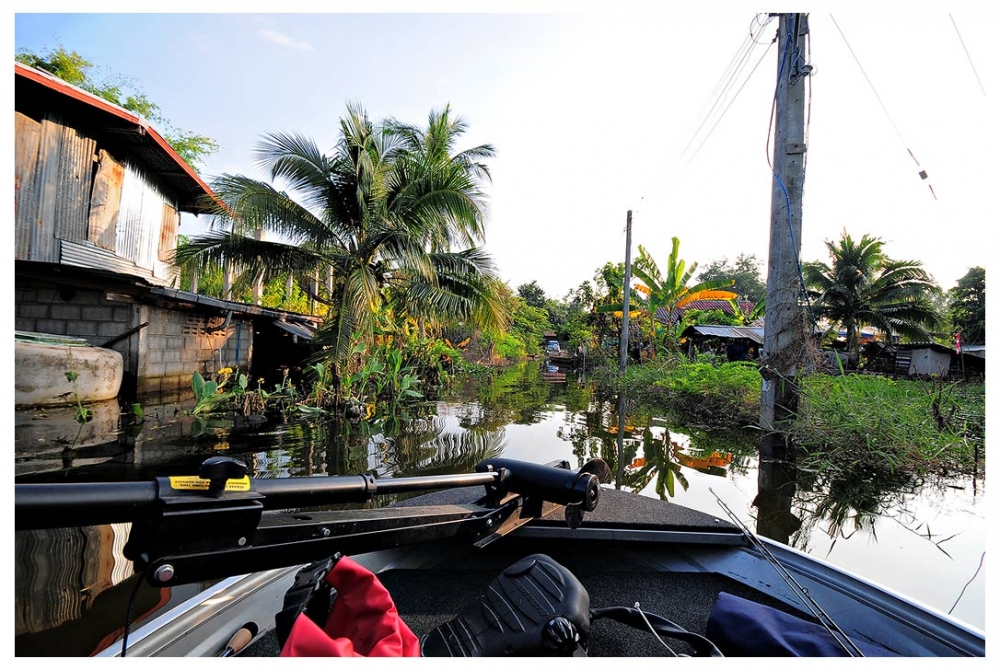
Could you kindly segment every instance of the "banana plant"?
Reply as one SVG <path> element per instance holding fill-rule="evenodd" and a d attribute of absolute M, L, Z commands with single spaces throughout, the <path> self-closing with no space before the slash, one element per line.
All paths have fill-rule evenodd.
<path fill-rule="evenodd" d="M 720 279 L 703 281 L 693 286 L 687 286 L 697 267 L 697 262 L 687 268 L 685 261 L 678 258 L 680 238 L 672 237 L 672 250 L 667 262 L 665 277 L 649 252 L 641 245 L 637 246 L 639 254 L 632 272 L 643 283 L 632 288 L 630 295 L 630 317 L 633 313 L 647 316 L 650 321 L 650 327 L 656 337 L 669 349 L 675 347 L 679 335 L 675 331 L 674 312 L 697 300 L 736 300 L 737 294 L 731 291 L 720 290 L 734 285 L 736 280 Z M 621 313 L 625 307 L 622 303 L 598 306 L 597 312 Z M 666 323 L 658 326 L 656 316 L 661 309 L 666 313 Z"/>

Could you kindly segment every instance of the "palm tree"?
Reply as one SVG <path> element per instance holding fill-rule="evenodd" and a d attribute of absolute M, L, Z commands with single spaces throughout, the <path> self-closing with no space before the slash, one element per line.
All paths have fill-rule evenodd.
<path fill-rule="evenodd" d="M 882 239 L 865 235 L 856 243 L 845 231 L 838 242 L 826 241 L 832 263 L 812 262 L 804 264 L 803 271 L 814 315 L 844 328 L 850 351 L 857 353 L 860 347 L 860 331 L 865 326 L 871 326 L 888 335 L 898 335 L 916 340 L 931 341 L 930 331 L 940 323 L 941 317 L 929 298 L 939 289 L 918 261 L 899 261 L 888 258 L 884 252 Z"/>
<path fill-rule="evenodd" d="M 393 121 L 373 125 L 360 105 L 350 105 L 340 123 L 340 139 L 330 156 L 320 151 L 314 141 L 299 134 L 269 133 L 258 145 L 256 157 L 273 182 L 285 182 L 291 192 L 243 175 L 223 175 L 212 183 L 220 202 L 212 211 L 213 230 L 177 250 L 178 263 L 193 259 L 227 262 L 239 274 L 234 288 L 290 273 L 310 297 L 329 306 L 328 316 L 313 341 L 326 347 L 325 356 L 337 366 L 351 353 L 352 338 L 370 342 L 378 313 L 390 304 L 396 318 L 459 318 L 475 324 L 504 324 L 506 316 L 494 294 L 496 271 L 488 254 L 474 243 L 482 241 L 486 210 L 481 181 L 489 179 L 489 170 L 480 161 L 495 155 L 490 144 L 452 155 L 454 144 L 467 127 L 448 110 L 431 113 L 426 131 Z M 264 241 L 263 231 L 274 235 L 281 241 Z"/>

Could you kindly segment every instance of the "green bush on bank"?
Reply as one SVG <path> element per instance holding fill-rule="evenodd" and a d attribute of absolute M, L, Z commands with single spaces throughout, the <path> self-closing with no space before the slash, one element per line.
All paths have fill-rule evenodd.
<path fill-rule="evenodd" d="M 983 384 L 948 382 L 940 380 L 903 380 L 863 375 L 836 376 L 817 373 L 800 375 L 799 413 L 785 430 L 792 444 L 797 445 L 800 465 L 820 471 L 834 469 L 853 470 L 862 465 L 865 471 L 884 474 L 946 472 L 970 472 L 983 466 L 985 433 L 985 396 Z M 640 398 L 688 425 L 726 430 L 759 429 L 761 378 L 755 364 L 744 362 L 721 362 L 704 357 L 694 361 L 676 357 L 666 357 L 628 368 L 621 385 L 629 398 Z"/>
<path fill-rule="evenodd" d="M 757 425 L 759 419 L 761 378 L 756 366 L 747 362 L 718 362 L 710 357 L 704 357 L 694 361 L 672 357 L 662 357 L 643 365 L 627 368 L 623 384 L 627 396 L 659 403 L 669 412 L 689 423 L 710 428 L 739 429 Z"/>
<path fill-rule="evenodd" d="M 836 466 L 845 468 L 863 464 L 870 470 L 894 473 L 901 470 L 918 474 L 933 472 L 972 471 L 977 459 L 984 457 L 981 448 L 985 433 L 985 393 L 981 384 L 946 383 L 939 380 L 897 380 L 885 377 L 860 375 L 840 376 L 814 374 L 803 377 L 798 416 L 788 431 L 792 441 L 811 456 L 810 460 L 824 467 L 834 466 L 830 454 L 837 455 Z"/>

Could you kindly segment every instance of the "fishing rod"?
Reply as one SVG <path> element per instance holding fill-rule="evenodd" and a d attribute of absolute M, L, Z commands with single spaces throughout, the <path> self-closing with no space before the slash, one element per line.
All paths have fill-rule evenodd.
<path fill-rule="evenodd" d="M 709 490 L 732 521 L 738 526 L 745 537 L 764 557 L 767 562 L 799 598 L 810 612 L 830 634 L 839 645 L 852 657 L 865 657 L 864 653 L 856 644 L 823 609 L 819 604 L 809 593 L 808 589 L 799 584 L 792 575 L 771 552 L 769 548 L 753 533 L 746 526 L 710 487 Z"/>
<path fill-rule="evenodd" d="M 197 475 L 159 477 L 150 482 L 15 484 L 15 531 L 131 522 L 132 526 L 123 554 L 153 586 L 173 586 L 313 562 L 337 554 L 361 553 L 392 547 L 462 538 L 482 547 L 531 520 L 564 508 L 567 524 L 578 527 L 585 513 L 595 510 L 607 465 L 596 459 L 575 472 L 566 460 L 542 464 L 499 458 L 483 461 L 472 473 L 377 479 L 374 475 L 250 479 L 245 464 L 228 457 L 212 457 L 203 462 Z M 311 511 L 307 508 L 367 502 L 378 496 L 471 487 L 484 486 L 484 495 L 473 504 L 401 505 L 383 508 Z"/>

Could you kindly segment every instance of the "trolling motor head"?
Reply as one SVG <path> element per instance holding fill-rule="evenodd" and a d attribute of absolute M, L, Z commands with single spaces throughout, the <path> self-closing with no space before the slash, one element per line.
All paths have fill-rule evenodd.
<path fill-rule="evenodd" d="M 590 632 L 589 596 L 585 588 L 570 571 L 543 553 L 525 557 L 506 569 L 491 584 L 484 595 L 462 612 L 455 619 L 432 630 L 420 639 L 420 654 L 425 657 L 582 656 L 586 655 L 586 643 Z"/>

